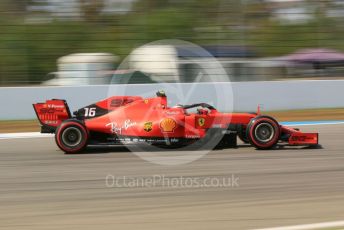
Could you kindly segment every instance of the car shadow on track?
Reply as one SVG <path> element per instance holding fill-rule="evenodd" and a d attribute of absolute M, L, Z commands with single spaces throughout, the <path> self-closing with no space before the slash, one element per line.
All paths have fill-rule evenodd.
<path fill-rule="evenodd" d="M 115 153 L 138 152 L 172 152 L 189 151 L 193 151 L 208 150 L 204 149 L 195 147 L 179 148 L 154 147 L 148 146 L 134 146 L 136 147 L 131 146 L 127 147 L 128 146 L 88 146 L 84 151 L 77 153 L 73 154 L 102 154 Z M 269 151 L 298 150 L 296 151 L 311 149 L 323 149 L 322 145 L 310 146 L 293 146 L 283 145 L 279 145 L 274 148 L 269 150 L 264 151 Z M 215 148 L 210 151 L 219 151 L 227 149 L 231 149 L 234 150 L 240 148 L 240 149 L 245 148 L 245 149 L 249 148 L 257 152 L 261 151 L 256 149 L 252 146 L 247 144 L 240 144 L 235 148 Z"/>
<path fill-rule="evenodd" d="M 271 150 L 305 150 L 310 149 L 308 150 L 317 149 L 324 149 L 323 146 L 318 144 L 319 145 L 303 146 L 297 146 L 283 145 L 279 145 L 277 146 L 273 149 Z"/>

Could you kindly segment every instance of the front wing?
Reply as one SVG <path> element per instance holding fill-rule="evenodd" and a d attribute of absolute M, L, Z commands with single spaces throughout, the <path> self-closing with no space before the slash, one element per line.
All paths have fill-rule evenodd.
<path fill-rule="evenodd" d="M 319 141 L 319 134 L 317 133 L 306 133 L 302 132 L 297 129 L 289 128 L 291 127 L 281 126 L 282 132 L 282 133 L 287 134 L 287 141 L 289 145 L 318 145 Z"/>

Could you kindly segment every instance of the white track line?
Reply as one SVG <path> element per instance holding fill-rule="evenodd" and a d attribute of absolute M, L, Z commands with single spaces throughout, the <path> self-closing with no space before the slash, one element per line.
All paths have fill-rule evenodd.
<path fill-rule="evenodd" d="M 306 123 L 298 122 L 281 122 L 279 123 L 285 126 L 309 126 L 326 125 L 333 125 L 344 124 L 344 121 L 337 121 L 333 122 L 329 121 L 328 122 L 324 121 L 323 122 L 319 121 L 321 122 L 304 122 Z"/>
<path fill-rule="evenodd" d="M 277 227 L 272 228 L 256 229 L 254 230 L 307 230 L 320 229 L 331 228 L 344 227 L 344 221 L 337 221 L 333 222 L 327 222 L 310 224 L 300 225 L 291 226 Z"/>
<path fill-rule="evenodd" d="M 29 138 L 33 138 L 48 137 L 52 137 L 52 135 L 50 134 L 42 134 L 38 132 L 25 132 L 23 133 L 4 133 L 0 134 L 0 140 L 12 139 Z"/>

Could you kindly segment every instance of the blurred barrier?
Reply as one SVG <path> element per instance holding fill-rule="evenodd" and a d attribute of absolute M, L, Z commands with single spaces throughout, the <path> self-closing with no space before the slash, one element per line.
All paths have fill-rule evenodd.
<path fill-rule="evenodd" d="M 232 86 L 233 95 L 234 111 L 256 111 L 257 105 L 261 103 L 263 111 L 321 108 L 329 108 L 344 107 L 344 80 L 338 80 L 332 81 L 328 80 L 318 81 L 288 81 L 254 82 L 216 83 L 192 83 L 128 85 L 111 85 L 68 87 L 6 87 L 0 88 L 0 106 L 1 110 L 0 117 L 1 120 L 31 119 L 36 118 L 31 104 L 54 98 L 66 99 L 72 111 L 80 107 L 87 105 L 111 95 L 141 95 L 145 97 L 149 97 L 154 96 L 154 92 L 163 89 L 169 97 L 169 102 L 171 106 L 180 103 L 186 104 L 200 102 L 214 102 L 214 99 L 220 95 L 214 92 L 214 86 L 221 85 L 221 89 L 228 88 L 229 92 Z M 222 98 L 218 98 L 216 105 L 219 110 L 223 111 L 225 107 L 221 102 Z M 181 91 L 176 94 L 176 89 Z"/>

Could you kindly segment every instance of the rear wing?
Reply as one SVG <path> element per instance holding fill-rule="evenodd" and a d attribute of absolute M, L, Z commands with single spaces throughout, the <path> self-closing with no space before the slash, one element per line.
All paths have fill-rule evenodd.
<path fill-rule="evenodd" d="M 57 99 L 51 99 L 53 100 L 48 100 L 44 103 L 37 103 L 33 104 L 34 109 L 38 119 L 41 125 L 41 133 L 54 133 L 56 129 L 61 123 L 63 121 L 72 117 L 67 103 L 65 100 Z"/>

